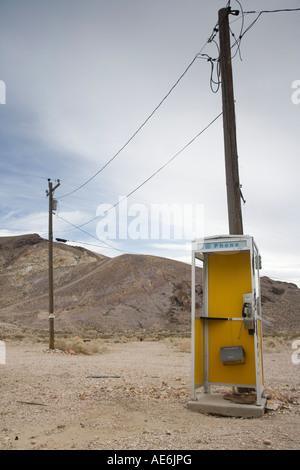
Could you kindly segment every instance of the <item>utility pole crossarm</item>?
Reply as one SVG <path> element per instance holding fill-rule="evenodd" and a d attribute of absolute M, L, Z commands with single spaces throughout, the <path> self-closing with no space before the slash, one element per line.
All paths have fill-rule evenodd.
<path fill-rule="evenodd" d="M 225 164 L 227 193 L 229 232 L 231 234 L 243 234 L 243 227 L 241 209 L 241 199 L 239 176 L 237 146 L 236 135 L 235 104 L 234 103 L 233 82 L 231 60 L 231 52 L 229 26 L 229 21 L 228 17 L 230 12 L 230 8 L 224 8 L 219 10 L 218 14 L 219 30 L 220 52 L 220 65 L 222 89 L 223 122 L 224 136 Z"/>

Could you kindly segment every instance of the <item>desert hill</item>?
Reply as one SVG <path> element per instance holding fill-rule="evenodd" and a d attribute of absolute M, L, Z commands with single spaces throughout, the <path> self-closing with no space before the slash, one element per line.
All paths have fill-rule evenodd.
<path fill-rule="evenodd" d="M 62 243 L 54 243 L 54 298 L 56 330 L 75 334 L 79 332 L 102 335 L 123 334 L 134 331 L 143 333 L 156 331 L 167 334 L 190 334 L 190 287 L 191 269 L 189 265 L 165 258 L 143 255 L 122 255 L 115 258 L 109 258 L 78 247 L 69 246 Z M 43 330 L 48 329 L 48 241 L 35 234 L 0 238 L 0 333 L 9 327 Z M 300 290 L 295 284 L 276 281 L 263 277 L 261 281 L 262 291 L 262 305 L 265 333 L 295 335 L 300 332 L 299 310 Z M 197 277 L 197 303 L 201 307 L 202 299 L 202 275 L 200 267 Z"/>

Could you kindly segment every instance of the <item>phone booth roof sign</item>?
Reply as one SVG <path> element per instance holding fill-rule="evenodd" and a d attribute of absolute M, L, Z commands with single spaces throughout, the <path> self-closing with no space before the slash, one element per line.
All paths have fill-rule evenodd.
<path fill-rule="evenodd" d="M 198 239 L 193 242 L 193 252 L 208 253 L 228 251 L 233 251 L 250 250 L 253 242 L 253 237 L 246 235 L 226 235 L 222 236 L 212 237 L 207 237 L 203 239 Z"/>

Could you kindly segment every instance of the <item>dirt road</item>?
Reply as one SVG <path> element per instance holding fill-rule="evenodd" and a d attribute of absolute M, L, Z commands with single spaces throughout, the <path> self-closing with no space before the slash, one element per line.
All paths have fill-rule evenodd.
<path fill-rule="evenodd" d="M 0 449 L 83 449 L 113 449 L 117 450 L 170 449 L 178 450 L 209 449 L 300 449 L 299 421 L 300 366 L 291 361 L 292 351 L 288 346 L 279 352 L 268 352 L 264 354 L 265 386 L 278 410 L 266 413 L 262 418 L 242 419 L 204 415 L 188 410 L 186 406 L 190 393 L 190 353 L 181 351 L 176 342 L 166 340 L 116 343 L 108 342 L 103 353 L 91 355 L 70 354 L 61 351 L 49 352 L 46 344 L 6 344 L 6 365 L 0 365 Z"/>

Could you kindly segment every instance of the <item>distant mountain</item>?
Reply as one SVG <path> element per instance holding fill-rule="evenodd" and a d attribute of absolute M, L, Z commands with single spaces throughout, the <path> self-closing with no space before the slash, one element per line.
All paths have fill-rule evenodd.
<path fill-rule="evenodd" d="M 160 257 L 141 255 L 122 255 L 115 258 L 109 258 L 92 252 L 80 247 L 69 246 L 63 243 L 54 243 L 54 289 L 55 329 L 75 334 L 79 332 L 103 335 L 124 334 L 131 332 L 159 332 L 167 334 L 190 334 L 190 289 L 191 267 L 184 263 Z M 7 325 L 44 330 L 48 328 L 48 241 L 35 234 L 0 238 L 0 332 Z M 262 291 L 262 306 L 264 321 L 263 332 L 270 334 L 296 334 L 300 332 L 300 317 L 299 313 L 300 289 L 294 284 L 276 281 L 263 277 L 261 281 Z M 202 305 L 202 270 L 198 268 L 196 295 L 198 306 Z"/>

